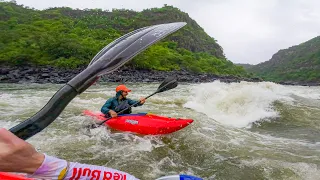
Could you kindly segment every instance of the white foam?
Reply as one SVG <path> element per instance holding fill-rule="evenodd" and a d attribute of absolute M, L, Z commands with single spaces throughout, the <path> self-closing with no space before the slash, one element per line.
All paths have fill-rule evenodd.
<path fill-rule="evenodd" d="M 320 88 L 319 86 L 311 87 L 295 86 L 285 86 L 287 93 L 290 93 L 297 96 L 303 97 L 309 99 L 320 100 Z"/>
<path fill-rule="evenodd" d="M 245 82 L 228 84 L 215 81 L 216 82 L 197 85 L 193 88 L 189 101 L 183 106 L 205 114 L 210 117 L 221 123 L 237 127 L 245 127 L 256 121 L 267 118 L 273 118 L 279 115 L 273 106 L 273 102 L 277 100 L 285 102 L 291 102 L 294 100 L 289 96 L 290 92 L 287 91 L 284 86 L 269 82 L 257 83 L 253 83 Z"/>

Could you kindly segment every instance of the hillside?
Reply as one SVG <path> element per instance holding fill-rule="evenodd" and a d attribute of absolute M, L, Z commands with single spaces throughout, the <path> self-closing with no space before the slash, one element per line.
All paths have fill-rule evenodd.
<path fill-rule="evenodd" d="M 247 76 L 246 72 L 242 67 L 234 65 L 233 63 L 225 58 L 222 48 L 215 39 L 207 35 L 201 27 L 185 13 L 174 7 L 165 5 L 164 7 L 148 9 L 139 12 L 123 9 L 114 9 L 110 12 L 99 9 L 87 9 L 83 10 L 67 8 L 51 8 L 43 11 L 27 8 L 22 5 L 18 5 L 13 2 L 0 2 L 0 64 L 15 66 L 31 65 L 35 66 L 48 65 L 56 67 L 71 68 L 75 68 L 87 65 L 92 57 L 103 47 L 117 38 L 135 29 L 154 24 L 182 21 L 189 23 L 185 27 L 159 43 L 154 45 L 135 58 L 129 65 L 138 68 L 169 71 L 174 70 L 184 70 L 203 73 L 210 73 L 220 75 Z"/>
<path fill-rule="evenodd" d="M 249 64 L 236 63 L 235 65 L 240 66 L 241 66 L 245 69 L 249 69 L 255 65 Z"/>
<path fill-rule="evenodd" d="M 248 71 L 253 73 L 266 80 L 278 82 L 305 82 L 310 83 L 315 82 L 320 83 L 320 35 L 310 40 L 299 45 L 294 46 L 287 49 L 281 50 L 274 54 L 270 60 L 248 68 Z"/>

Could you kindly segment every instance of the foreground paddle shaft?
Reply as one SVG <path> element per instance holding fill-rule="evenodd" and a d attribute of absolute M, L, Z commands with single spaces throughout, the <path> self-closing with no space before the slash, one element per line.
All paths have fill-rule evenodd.
<path fill-rule="evenodd" d="M 53 120 L 57 118 L 63 110 L 74 97 L 78 95 L 78 93 L 74 88 L 69 85 L 65 85 L 59 90 L 39 112 L 30 118 L 17 125 L 10 129 L 10 131 L 20 138 L 24 140 L 28 139 L 42 130 L 46 127 L 53 122 Z"/>
<path fill-rule="evenodd" d="M 139 53 L 156 42 L 186 25 L 184 22 L 163 24 L 142 28 L 125 35 L 116 40 L 101 50 L 92 60 L 87 68 L 71 80 L 57 92 L 39 112 L 30 118 L 9 130 L 22 139 L 26 140 L 41 131 L 49 125 L 55 120 L 74 97 L 84 91 L 94 83 L 102 75 L 110 73 L 116 70 Z"/>

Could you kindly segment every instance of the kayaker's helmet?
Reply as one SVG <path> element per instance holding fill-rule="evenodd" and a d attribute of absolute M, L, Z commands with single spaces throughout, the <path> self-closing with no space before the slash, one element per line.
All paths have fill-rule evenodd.
<path fill-rule="evenodd" d="M 121 91 L 125 92 L 129 92 L 132 90 L 128 89 L 125 85 L 120 85 L 116 87 L 116 92 Z"/>

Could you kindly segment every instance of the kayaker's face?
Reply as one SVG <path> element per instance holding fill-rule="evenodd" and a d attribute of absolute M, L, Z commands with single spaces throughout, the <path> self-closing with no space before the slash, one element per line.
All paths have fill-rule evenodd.
<path fill-rule="evenodd" d="M 127 91 L 123 91 L 122 94 L 122 95 L 125 99 L 128 94 L 128 92 Z"/>

